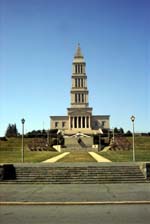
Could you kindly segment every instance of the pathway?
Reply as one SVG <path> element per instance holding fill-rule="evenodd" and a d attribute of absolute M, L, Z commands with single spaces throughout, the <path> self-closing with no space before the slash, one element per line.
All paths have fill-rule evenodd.
<path fill-rule="evenodd" d="M 42 162 L 45 163 L 54 163 L 60 160 L 66 156 L 67 156 L 67 158 L 62 160 L 64 161 L 62 162 L 92 162 L 92 158 L 95 160 L 98 162 L 111 162 L 111 161 L 102 156 L 101 156 L 98 154 L 94 152 L 88 152 L 88 153 L 86 156 L 86 154 L 82 152 L 83 153 L 77 153 L 73 152 L 75 153 L 65 152 L 52 158 L 48 159 Z M 92 157 L 91 159 L 87 156 L 89 154 Z M 71 154 L 70 155 L 69 158 L 67 155 Z"/>
<path fill-rule="evenodd" d="M 111 162 L 111 161 L 102 156 L 101 156 L 98 154 L 94 152 L 89 152 L 90 155 L 98 162 Z"/>
<path fill-rule="evenodd" d="M 54 163 L 61 159 L 67 155 L 71 153 L 69 152 L 65 152 L 61 154 L 52 158 L 48 159 L 42 162 L 45 163 Z"/>

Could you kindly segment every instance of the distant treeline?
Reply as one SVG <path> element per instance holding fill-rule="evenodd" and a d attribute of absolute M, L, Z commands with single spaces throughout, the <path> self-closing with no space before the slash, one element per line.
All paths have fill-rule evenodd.
<path fill-rule="evenodd" d="M 25 136 L 27 138 L 47 138 L 47 131 L 45 130 L 33 130 L 33 131 L 26 133 Z"/>
<path fill-rule="evenodd" d="M 24 133 L 24 137 L 29 138 L 47 138 L 48 136 L 48 132 L 51 136 L 53 135 L 57 135 L 57 133 L 58 129 L 53 129 L 47 130 L 49 131 L 42 129 L 44 130 L 34 130 L 25 134 Z M 6 130 L 5 135 L 6 138 L 13 137 L 18 137 L 22 135 L 18 132 L 16 125 L 17 124 L 9 124 Z M 132 132 L 129 130 L 126 132 L 125 133 L 123 128 L 118 128 L 116 127 L 112 130 L 111 128 L 111 134 L 120 135 L 128 136 L 132 136 Z M 135 133 L 136 135 L 143 136 L 150 136 L 150 132 L 146 133 Z M 103 130 L 103 134 L 108 133 L 108 130 Z M 3 140 L 1 139 L 5 137 L 1 137 L 0 140 Z"/>

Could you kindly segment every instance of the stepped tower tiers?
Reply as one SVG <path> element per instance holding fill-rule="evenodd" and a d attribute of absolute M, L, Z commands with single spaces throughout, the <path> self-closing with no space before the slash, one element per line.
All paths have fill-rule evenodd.
<path fill-rule="evenodd" d="M 89 107 L 88 98 L 88 94 L 89 94 L 87 86 L 86 66 L 81 50 L 79 43 L 75 54 L 74 57 L 72 65 L 72 87 L 70 92 L 71 100 L 71 106 L 68 110 L 69 124 L 69 128 L 70 130 L 77 129 L 75 130 L 83 129 L 87 129 L 91 130 L 91 122 L 92 112 L 92 108 Z"/>
<path fill-rule="evenodd" d="M 50 117 L 51 121 L 50 128 L 53 129 L 58 129 L 62 130 L 67 134 L 72 134 L 80 132 L 84 133 L 93 134 L 97 132 L 99 132 L 99 128 L 109 129 L 109 115 L 92 115 L 92 109 L 89 105 L 89 94 L 87 85 L 86 64 L 79 44 L 78 43 L 77 49 L 74 56 L 72 66 L 71 86 L 70 97 L 70 106 L 71 107 L 67 108 L 68 116 L 52 116 Z"/>

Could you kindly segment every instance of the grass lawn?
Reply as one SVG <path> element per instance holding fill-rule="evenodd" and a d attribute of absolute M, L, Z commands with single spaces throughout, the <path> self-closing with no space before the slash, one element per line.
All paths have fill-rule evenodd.
<path fill-rule="evenodd" d="M 144 136 L 135 136 L 135 157 L 136 161 L 150 161 L 150 137 Z M 131 150 L 127 151 L 129 150 L 124 151 L 118 150 L 114 151 L 100 152 L 99 154 L 109 159 L 114 162 L 125 162 L 132 161 L 133 157 L 133 153 L 132 148 Z M 130 137 L 129 140 L 132 144 L 132 137 Z"/>
<path fill-rule="evenodd" d="M 11 138 L 7 141 L 0 141 L 0 163 L 17 163 L 21 162 L 21 138 Z M 24 162 L 42 162 L 42 161 L 50 158 L 59 154 L 58 152 L 52 151 L 30 151 L 27 146 L 28 142 L 32 140 L 30 139 L 25 138 L 24 141 L 24 146 L 25 144 L 24 151 Z"/>
<path fill-rule="evenodd" d="M 71 153 L 60 160 L 57 162 L 96 162 L 96 160 L 87 153 L 89 152 L 82 152 L 78 151 L 80 152 L 71 152 Z"/>
<path fill-rule="evenodd" d="M 14 163 L 21 162 L 21 138 L 11 138 L 7 141 L 0 141 L 0 163 Z M 150 137 L 139 136 L 135 136 L 135 155 L 136 161 L 150 161 Z M 24 157 L 24 162 L 41 162 L 45 160 L 60 154 L 59 152 L 51 151 L 30 151 L 27 146 L 27 145 L 31 139 L 25 138 L 24 140 L 25 144 Z M 113 162 L 127 162 L 132 161 L 132 149 L 130 150 L 121 151 L 117 150 L 115 151 L 99 152 L 99 154 L 105 157 Z M 95 162 L 95 161 L 87 152 L 83 152 L 79 151 L 77 152 L 72 152 L 67 156 L 60 160 L 59 162 Z M 132 136 L 128 139 L 132 142 Z"/>

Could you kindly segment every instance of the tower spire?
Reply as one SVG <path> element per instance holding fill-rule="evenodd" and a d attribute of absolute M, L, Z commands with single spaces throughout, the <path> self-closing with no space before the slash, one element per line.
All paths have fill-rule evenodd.
<path fill-rule="evenodd" d="M 79 42 L 77 48 L 74 58 L 83 58 L 82 52 L 81 51 L 80 44 Z"/>
<path fill-rule="evenodd" d="M 72 80 L 71 97 L 71 107 L 74 108 L 88 108 L 88 94 L 87 83 L 86 68 L 86 64 L 84 60 L 81 50 L 79 42 L 78 44 L 75 55 L 74 57 L 72 67 L 73 65 L 72 74 Z"/>

